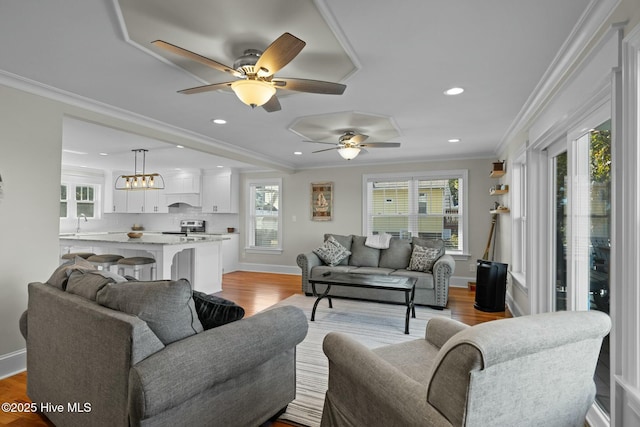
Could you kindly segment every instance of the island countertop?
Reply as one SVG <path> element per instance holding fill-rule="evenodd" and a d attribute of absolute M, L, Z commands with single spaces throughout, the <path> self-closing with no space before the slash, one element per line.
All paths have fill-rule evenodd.
<path fill-rule="evenodd" d="M 152 256 L 156 261 L 158 279 L 171 279 L 175 280 L 182 277 L 189 279 L 194 289 L 208 294 L 222 291 L 222 254 L 221 245 L 224 240 L 231 239 L 227 236 L 206 234 L 178 235 L 155 233 L 145 233 L 139 238 L 129 238 L 126 232 L 90 232 L 82 233 L 59 234 L 61 253 L 67 253 L 79 249 L 96 253 L 112 253 L 124 256 Z M 189 251 L 191 255 L 189 271 L 171 272 L 177 254 L 184 251 Z"/>
<path fill-rule="evenodd" d="M 59 234 L 60 240 L 72 241 L 117 243 L 128 244 L 126 243 L 135 244 L 168 245 L 179 245 L 187 243 L 202 243 L 221 242 L 230 238 L 223 235 L 200 234 L 186 235 L 188 236 L 156 233 L 144 233 L 140 238 L 129 238 L 125 232 L 110 232 L 102 233 L 98 232 L 92 233 L 81 233 Z"/>

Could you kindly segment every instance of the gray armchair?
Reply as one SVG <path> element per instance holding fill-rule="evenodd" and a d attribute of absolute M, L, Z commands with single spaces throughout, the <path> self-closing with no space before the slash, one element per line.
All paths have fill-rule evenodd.
<path fill-rule="evenodd" d="M 159 339 L 146 322 L 136 316 L 102 306 L 86 298 L 40 283 L 30 283 L 28 309 L 20 320 L 20 326 L 27 343 L 27 392 L 32 401 L 63 405 L 63 411 L 43 411 L 56 426 L 154 427 L 193 426 L 257 426 L 275 416 L 295 398 L 295 365 L 296 345 L 303 340 L 307 332 L 307 319 L 300 309 L 290 306 L 280 307 L 259 313 L 251 317 L 201 332 L 165 345 Z"/>
<path fill-rule="evenodd" d="M 583 426 L 586 414 L 595 397 L 594 373 L 603 337 L 609 332 L 611 324 L 608 316 L 600 312 L 557 312 L 493 321 L 471 327 L 443 317 L 435 317 L 428 322 L 425 338 L 370 350 L 347 336 L 339 333 L 329 333 L 322 346 L 329 360 L 329 386 L 326 396 L 321 425 L 325 427 L 378 425 L 407 427 L 412 426 Z"/>

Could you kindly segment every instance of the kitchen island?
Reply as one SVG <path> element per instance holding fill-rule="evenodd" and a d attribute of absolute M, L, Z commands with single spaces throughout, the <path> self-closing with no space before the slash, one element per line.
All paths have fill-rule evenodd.
<path fill-rule="evenodd" d="M 118 254 L 126 257 L 133 256 L 150 256 L 156 259 L 157 273 L 157 279 L 173 279 L 186 278 L 190 280 L 194 289 L 209 294 L 222 291 L 222 256 L 221 243 L 226 237 L 222 235 L 168 235 L 156 233 L 145 233 L 141 238 L 129 238 L 125 232 L 112 233 L 94 233 L 60 234 L 60 241 L 61 253 L 74 252 L 80 250 L 89 250 L 97 254 L 106 253 Z M 188 255 L 188 271 L 178 270 L 175 256 L 182 253 Z"/>

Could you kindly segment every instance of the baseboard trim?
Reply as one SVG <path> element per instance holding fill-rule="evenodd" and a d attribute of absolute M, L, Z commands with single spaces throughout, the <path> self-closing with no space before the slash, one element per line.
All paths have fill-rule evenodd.
<path fill-rule="evenodd" d="M 14 352 L 3 355 L 0 355 L 0 379 L 3 379 L 9 377 L 26 370 L 26 348 Z"/>
<path fill-rule="evenodd" d="M 512 297 L 511 294 L 507 293 L 506 296 L 506 304 L 510 311 L 514 317 L 519 317 L 525 315 L 523 310 L 521 308 Z"/>
<path fill-rule="evenodd" d="M 474 277 L 473 277 L 452 276 L 449 281 L 450 287 L 455 287 L 468 288 L 468 282 L 475 282 L 476 278 Z"/>
<path fill-rule="evenodd" d="M 269 264 L 247 263 L 239 263 L 237 270 L 255 272 L 275 273 L 282 274 L 301 275 L 301 271 L 300 267 L 296 266 L 277 265 Z"/>

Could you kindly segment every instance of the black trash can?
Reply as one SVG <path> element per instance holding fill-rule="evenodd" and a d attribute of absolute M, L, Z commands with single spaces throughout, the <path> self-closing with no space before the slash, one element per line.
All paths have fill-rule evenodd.
<path fill-rule="evenodd" d="M 474 307 L 479 310 L 487 312 L 499 312 L 505 310 L 506 278 L 508 264 L 484 260 L 477 260 L 476 293 Z"/>

